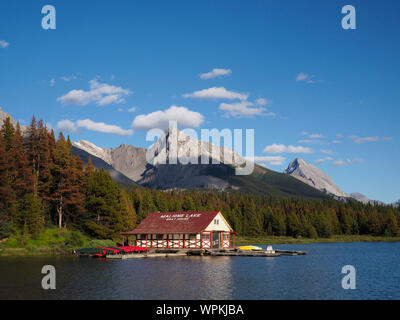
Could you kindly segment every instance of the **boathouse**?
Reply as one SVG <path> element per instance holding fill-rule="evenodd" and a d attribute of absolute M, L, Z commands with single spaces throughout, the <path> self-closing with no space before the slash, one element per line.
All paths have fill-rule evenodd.
<path fill-rule="evenodd" d="M 213 248 L 226 248 L 234 246 L 234 231 L 224 217 L 220 211 L 197 211 L 195 212 L 164 212 L 150 213 L 134 230 L 122 233 L 124 244 L 135 245 L 140 247 L 151 248 L 192 249 Z"/>

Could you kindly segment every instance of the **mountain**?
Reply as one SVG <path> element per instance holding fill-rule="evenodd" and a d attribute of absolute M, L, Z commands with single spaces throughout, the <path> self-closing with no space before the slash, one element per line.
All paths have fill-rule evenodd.
<path fill-rule="evenodd" d="M 400 199 L 398 200 L 397 201 L 392 203 L 393 206 L 396 207 L 400 206 Z"/>
<path fill-rule="evenodd" d="M 134 181 L 140 180 L 142 174 L 146 169 L 146 150 L 143 148 L 137 148 L 133 146 L 124 144 L 117 148 L 112 149 L 110 148 L 101 148 L 88 141 L 81 140 L 77 142 L 72 142 L 73 147 L 85 152 L 102 160 L 107 164 L 131 180 Z"/>
<path fill-rule="evenodd" d="M 7 112 L 3 111 L 1 107 L 0 108 L 0 125 L 2 125 L 4 120 L 6 120 L 9 116 L 12 125 L 15 127 L 17 123 Z"/>
<path fill-rule="evenodd" d="M 352 198 L 356 200 L 366 204 L 367 203 L 371 202 L 372 201 L 373 203 L 373 200 L 371 200 L 367 197 L 364 195 L 360 193 L 354 192 L 349 194 L 351 198 Z"/>
<path fill-rule="evenodd" d="M 73 142 L 73 152 L 77 154 L 80 152 L 81 158 L 87 159 L 89 155 L 103 161 L 101 165 L 107 164 L 117 171 L 140 185 L 151 188 L 164 189 L 171 189 L 175 188 L 188 189 L 240 190 L 247 192 L 260 193 L 283 197 L 294 196 L 319 199 L 328 197 L 325 194 L 290 176 L 270 170 L 249 162 L 231 149 L 221 147 L 195 139 L 176 129 L 166 131 L 148 150 L 128 145 L 122 145 L 117 148 L 111 149 L 101 148 L 87 141 Z M 236 175 L 236 170 L 242 169 L 246 165 L 254 165 L 254 172 L 249 175 Z M 203 158 L 210 159 L 207 163 L 202 162 Z M 220 163 L 213 163 L 220 157 Z M 190 157 L 191 163 L 182 165 L 187 162 Z M 149 162 L 146 158 L 147 152 L 149 156 Z M 197 158 L 198 164 L 193 163 Z M 82 153 L 86 154 L 85 158 Z"/>
<path fill-rule="evenodd" d="M 328 198 L 328 195 L 289 175 L 273 171 L 253 163 L 242 157 L 231 149 L 217 146 L 213 144 L 200 141 L 191 137 L 176 129 L 165 130 L 163 135 L 148 150 L 123 144 L 116 148 L 101 148 L 88 141 L 82 140 L 72 143 L 72 153 L 78 155 L 86 164 L 90 156 L 95 167 L 106 169 L 116 181 L 125 184 L 134 185 L 138 184 L 149 188 L 166 189 L 172 189 L 176 188 L 187 189 L 240 190 L 246 192 L 257 193 L 280 197 L 300 197 L 312 199 L 319 199 Z M 254 166 L 254 171 L 248 175 L 237 175 L 237 171 Z M 0 121 L 5 119 L 11 115 L 0 109 Z M 191 157 L 191 164 L 181 164 L 186 162 Z M 199 164 L 192 164 L 196 157 Z M 16 125 L 15 120 L 10 117 L 12 124 Z M 202 159 L 210 160 L 202 165 Z M 146 157 L 147 153 L 151 155 L 148 162 Z M 197 151 L 193 155 L 193 150 Z M 220 163 L 216 161 L 220 158 Z"/>
<path fill-rule="evenodd" d="M 299 180 L 325 193 L 341 198 L 346 198 L 350 196 L 343 192 L 332 180 L 327 174 L 300 158 L 297 158 L 292 161 L 284 171 L 284 173 L 294 177 Z"/>
<path fill-rule="evenodd" d="M 136 183 L 132 180 L 120 172 L 115 169 L 109 164 L 102 159 L 79 148 L 73 145 L 72 148 L 72 152 L 74 155 L 78 155 L 82 161 L 86 164 L 88 162 L 89 156 L 95 168 L 99 169 L 101 168 L 109 172 L 112 177 L 116 182 L 131 185 L 135 185 Z"/>

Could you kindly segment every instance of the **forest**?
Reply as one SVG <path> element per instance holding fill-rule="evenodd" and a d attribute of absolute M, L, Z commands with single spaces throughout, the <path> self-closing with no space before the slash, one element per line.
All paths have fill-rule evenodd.
<path fill-rule="evenodd" d="M 37 121 L 34 116 L 30 125 L 22 132 L 20 125 L 13 126 L 8 117 L 0 127 L 0 240 L 14 234 L 33 239 L 47 228 L 57 228 L 79 231 L 97 239 L 118 239 L 121 232 L 131 230 L 151 212 L 218 210 L 222 212 L 235 231 L 240 235 L 252 237 L 267 236 L 285 236 L 315 238 L 319 237 L 328 238 L 334 235 L 371 235 L 392 237 L 399 235 L 400 209 L 387 205 L 361 203 L 354 200 L 346 201 L 338 201 L 333 199 L 317 200 L 307 200 L 299 198 L 277 198 L 266 195 L 236 192 L 218 192 L 210 190 L 158 190 L 119 185 L 113 180 L 109 173 L 102 169 L 95 169 L 90 159 L 86 165 L 76 156 L 72 155 L 70 139 L 61 133 L 55 138 L 54 131 L 48 129 L 42 120 Z"/>

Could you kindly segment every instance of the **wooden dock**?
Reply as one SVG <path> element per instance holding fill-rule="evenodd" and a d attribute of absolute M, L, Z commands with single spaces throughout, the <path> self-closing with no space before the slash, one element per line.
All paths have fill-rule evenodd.
<path fill-rule="evenodd" d="M 308 253 L 305 251 L 301 251 L 279 250 L 271 250 L 273 251 L 263 250 L 258 251 L 252 250 L 253 251 L 247 250 L 233 249 L 229 248 L 231 249 L 207 249 L 204 255 L 217 256 L 231 256 L 264 257 L 276 257 L 286 255 L 304 255 Z"/>
<path fill-rule="evenodd" d="M 279 250 L 261 250 L 259 251 L 241 250 L 237 248 L 227 248 L 225 249 L 178 249 L 174 250 L 170 249 L 153 249 L 149 252 L 143 253 L 119 254 L 114 254 L 106 255 L 106 259 L 131 259 L 146 258 L 169 257 L 177 257 L 197 255 L 198 256 L 227 256 L 250 257 L 272 257 L 287 256 L 304 255 L 308 253 L 305 251 Z"/>

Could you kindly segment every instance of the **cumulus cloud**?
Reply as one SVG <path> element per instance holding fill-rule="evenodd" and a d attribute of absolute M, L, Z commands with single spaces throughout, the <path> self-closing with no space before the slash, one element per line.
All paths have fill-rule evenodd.
<path fill-rule="evenodd" d="M 325 154 L 333 154 L 334 152 L 332 150 L 326 149 L 321 149 L 321 152 Z"/>
<path fill-rule="evenodd" d="M 129 89 L 124 89 L 124 88 L 106 84 L 104 83 L 100 83 L 96 80 L 92 80 L 89 82 L 90 86 L 90 91 L 78 90 L 72 90 L 66 94 L 56 99 L 65 105 L 74 105 L 85 106 L 90 103 L 94 103 L 99 106 L 101 106 L 113 103 L 117 103 L 117 104 L 125 102 L 124 98 L 132 93 Z"/>
<path fill-rule="evenodd" d="M 113 134 L 123 136 L 131 135 L 134 131 L 130 129 L 129 130 L 125 130 L 119 127 L 120 126 L 106 124 L 103 122 L 95 122 L 89 119 L 85 119 L 83 120 L 78 120 L 75 122 L 69 120 L 65 120 L 59 121 L 57 126 L 59 130 L 70 132 L 78 132 L 80 128 L 85 128 L 88 130 L 93 131 Z"/>
<path fill-rule="evenodd" d="M 232 91 L 230 91 L 223 87 L 212 87 L 210 88 L 201 90 L 188 94 L 184 94 L 183 97 L 188 98 L 210 99 L 228 99 L 232 100 L 236 99 L 243 100 L 247 100 L 248 96 L 248 94 L 240 93 Z"/>
<path fill-rule="evenodd" d="M 358 163 L 363 161 L 363 160 L 359 158 L 355 158 L 353 159 L 348 159 L 344 161 L 342 160 L 338 160 L 332 163 L 335 166 L 346 166 L 352 164 Z"/>
<path fill-rule="evenodd" d="M 339 140 L 333 140 L 332 142 L 335 144 L 339 144 L 343 141 Z"/>
<path fill-rule="evenodd" d="M 51 79 L 50 81 L 50 85 L 52 88 L 55 84 L 55 79 Z"/>
<path fill-rule="evenodd" d="M 263 151 L 266 153 L 274 154 L 285 153 L 311 153 L 314 151 L 310 148 L 301 146 L 295 146 L 291 145 L 287 146 L 282 144 L 272 144 L 272 145 L 265 147 Z"/>
<path fill-rule="evenodd" d="M 0 46 L 1 48 L 5 48 L 9 46 L 9 42 L 8 42 L 4 40 L 0 40 Z"/>
<path fill-rule="evenodd" d="M 62 120 L 58 122 L 57 127 L 59 130 L 69 132 L 78 132 L 78 129 L 74 122 L 67 119 L 66 120 Z"/>
<path fill-rule="evenodd" d="M 200 78 L 203 79 L 207 79 L 214 78 L 222 76 L 227 76 L 232 74 L 232 71 L 229 69 L 214 68 L 212 71 L 205 73 L 200 74 Z"/>
<path fill-rule="evenodd" d="M 140 115 L 136 116 L 132 123 L 131 127 L 138 130 L 147 130 L 155 128 L 164 129 L 168 128 L 169 124 L 169 121 L 177 121 L 178 126 L 189 127 L 199 127 L 204 120 L 203 115 L 197 112 L 189 110 L 187 107 L 171 105 L 168 109 L 164 110 L 160 110 L 147 114 Z"/>
<path fill-rule="evenodd" d="M 131 113 L 136 111 L 136 108 L 134 107 L 130 108 L 129 107 L 128 112 L 130 112 Z"/>
<path fill-rule="evenodd" d="M 272 116 L 276 115 L 273 113 L 264 113 L 268 109 L 261 107 L 251 107 L 253 106 L 262 105 L 266 105 L 266 99 L 257 99 L 255 103 L 248 101 L 243 101 L 236 103 L 220 103 L 219 109 L 225 112 L 225 116 L 230 117 L 228 116 L 239 117 L 251 117 L 255 115 Z"/>

